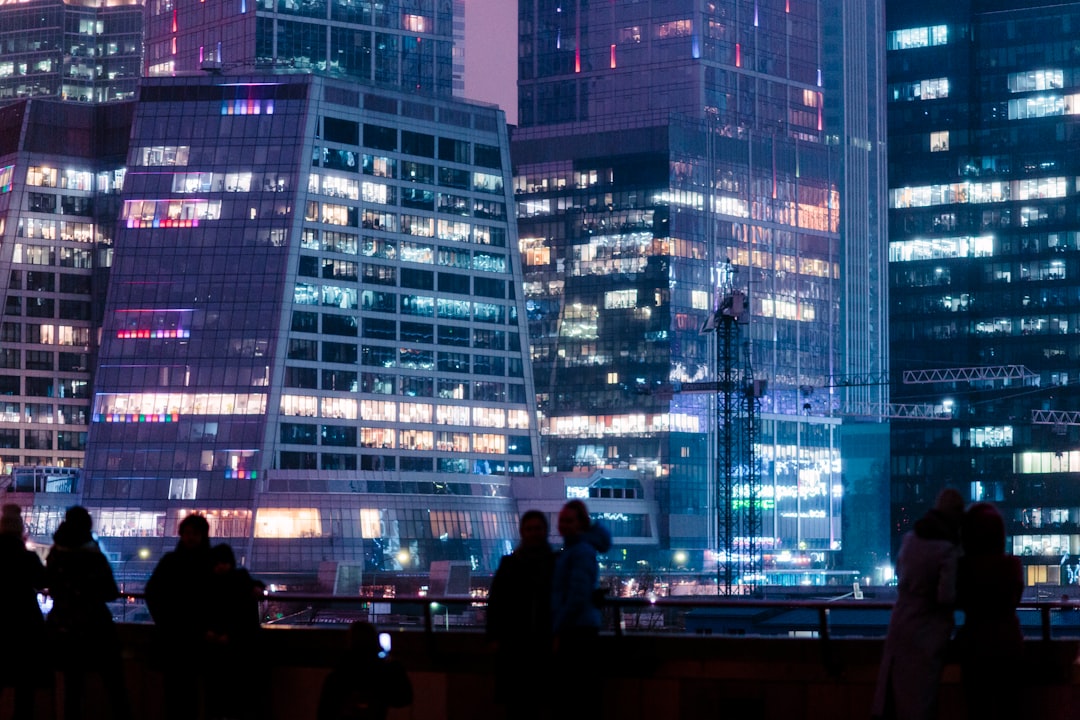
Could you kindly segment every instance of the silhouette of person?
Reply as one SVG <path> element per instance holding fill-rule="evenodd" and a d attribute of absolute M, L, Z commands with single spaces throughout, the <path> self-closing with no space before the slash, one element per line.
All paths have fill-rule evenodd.
<path fill-rule="evenodd" d="M 0 617 L 4 618 L 4 638 L 6 651 L 0 654 L 0 683 L 14 689 L 13 720 L 33 720 L 35 693 L 40 669 L 44 663 L 43 652 L 44 621 L 37 599 L 37 592 L 45 587 L 45 570 L 38 556 L 25 547 L 24 528 L 19 505 L 5 504 L 0 515 L 0 574 L 4 578 L 0 585 Z"/>
<path fill-rule="evenodd" d="M 956 574 L 960 525 L 963 517 L 963 499 L 956 490 L 949 488 L 940 493 L 933 508 L 916 523 L 914 529 L 903 537 L 897 559 L 898 595 L 891 614 L 874 700 L 873 716 L 903 720 L 937 720 L 937 695 L 947 647 L 954 625 L 953 615 L 956 598 Z"/>
<path fill-rule="evenodd" d="M 606 552 L 611 546 L 611 536 L 604 527 L 591 521 L 586 505 L 581 500 L 573 500 L 565 504 L 558 517 L 558 530 L 564 541 L 564 546 L 556 559 L 552 582 L 552 626 L 554 634 L 555 667 L 561 692 L 578 700 L 564 707 L 566 718 L 595 718 L 601 714 L 600 697 L 593 687 L 595 674 L 594 649 L 602 619 L 600 610 L 595 603 L 595 594 L 599 587 L 598 552 Z"/>
<path fill-rule="evenodd" d="M 92 520 L 88 511 L 79 505 L 67 509 L 64 520 L 54 534 L 46 565 L 46 583 L 54 604 L 47 618 L 47 626 L 52 636 L 63 679 L 63 703 L 65 720 L 77 720 L 82 717 L 86 676 L 91 673 L 100 674 L 114 718 L 125 720 L 132 716 L 125 684 L 120 645 L 108 603 L 120 596 L 110 565 L 92 535 Z"/>
<path fill-rule="evenodd" d="M 959 562 L 957 580 L 958 606 L 964 611 L 964 623 L 958 633 L 963 683 L 969 717 L 990 720 L 1021 717 L 1019 683 L 1023 636 L 1016 610 L 1024 589 L 1022 565 L 1018 557 L 1005 553 L 1005 526 L 1001 515 L 990 503 L 977 503 L 966 512 L 962 529 L 962 545 L 964 553 Z"/>
<path fill-rule="evenodd" d="M 236 567 L 235 555 L 230 545 L 222 543 L 214 546 L 210 551 L 211 576 L 209 580 L 210 596 L 213 600 L 210 612 L 207 639 L 211 651 L 207 687 L 208 717 L 213 718 L 248 718 L 257 716 L 258 704 L 254 691 L 257 679 L 258 637 L 260 628 L 259 603 L 266 585 L 253 579 L 246 569 Z"/>
<path fill-rule="evenodd" d="M 325 679 L 320 695 L 317 712 L 317 720 L 385 720 L 389 708 L 406 707 L 412 703 L 413 691 L 407 674 L 400 663 L 380 656 L 381 650 L 375 626 L 363 621 L 357 621 L 350 624 L 348 631 L 348 648 L 344 656 Z"/>
<path fill-rule="evenodd" d="M 209 619 L 211 566 L 210 559 L 209 524 L 205 517 L 191 513 L 178 526 L 179 538 L 176 548 L 161 558 L 146 585 L 145 595 L 148 608 L 155 623 L 157 634 L 157 657 L 163 672 L 165 715 L 170 720 L 187 720 L 198 717 L 199 691 L 204 679 Z"/>
<path fill-rule="evenodd" d="M 495 702 L 505 706 L 507 718 L 522 719 L 542 717 L 545 704 L 541 689 L 548 685 L 547 677 L 552 645 L 551 594 L 555 555 L 548 542 L 549 525 L 544 514 L 537 510 L 530 510 L 522 515 L 519 525 L 520 543 L 513 553 L 503 557 L 493 578 L 488 599 L 487 622 L 488 639 L 494 644 L 496 653 Z"/>

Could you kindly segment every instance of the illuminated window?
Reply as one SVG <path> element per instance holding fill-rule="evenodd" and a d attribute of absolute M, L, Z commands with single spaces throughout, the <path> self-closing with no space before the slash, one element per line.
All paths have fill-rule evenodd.
<path fill-rule="evenodd" d="M 1008 74 L 1008 87 L 1011 92 L 1044 91 L 1063 88 L 1063 69 L 1042 69 Z"/>
<path fill-rule="evenodd" d="M 312 538 L 321 536 L 321 523 L 318 509 L 312 508 L 280 509 L 268 508 L 260 508 L 256 514 L 254 537 L 261 538 Z"/>
<path fill-rule="evenodd" d="M 691 306 L 693 309 L 704 310 L 710 310 L 710 295 L 709 291 L 695 290 L 691 292 Z"/>
<path fill-rule="evenodd" d="M 429 28 L 430 20 L 424 16 L 411 14 L 405 14 L 403 18 L 402 27 L 407 31 L 420 33 L 429 32 Z"/>
<path fill-rule="evenodd" d="M 655 38 L 664 39 L 678 37 L 685 37 L 691 35 L 692 31 L 692 21 L 688 19 L 684 19 L 657 24 Z"/>
<path fill-rule="evenodd" d="M 607 380 L 608 384 L 618 384 L 618 372 L 609 372 L 607 375 Z"/>
<path fill-rule="evenodd" d="M 170 478 L 169 485 L 168 498 L 171 500 L 193 500 L 196 498 L 197 478 Z"/>
<path fill-rule="evenodd" d="M 1066 104 L 1066 99 L 1060 95 L 1052 94 L 1009 100 L 1008 115 L 1010 120 L 1028 119 L 1076 114 L 1075 101 L 1075 96 L 1071 96 L 1068 110 Z"/>
<path fill-rule="evenodd" d="M 321 398 L 322 412 L 322 417 L 338 419 L 357 419 L 358 415 L 358 403 L 356 399 L 342 398 Z"/>
<path fill-rule="evenodd" d="M 318 415 L 318 398 L 311 396 L 305 396 L 283 395 L 281 399 L 281 413 L 288 416 L 315 417 Z"/>
<path fill-rule="evenodd" d="M 625 309 L 637 307 L 637 289 L 606 291 L 604 302 L 605 309 Z"/>
<path fill-rule="evenodd" d="M 136 149 L 135 153 L 136 165 L 143 166 L 187 166 L 190 150 L 190 146 L 150 146 Z"/>
<path fill-rule="evenodd" d="M 129 394 L 101 393 L 95 395 L 94 408 L 94 422 L 176 422 L 181 415 L 261 415 L 266 413 L 266 395 L 255 393 L 250 394 L 240 393 L 133 393 Z"/>
<path fill-rule="evenodd" d="M 943 45 L 948 43 L 948 25 L 937 25 L 926 27 L 910 28 L 888 32 L 888 50 L 904 50 Z"/>
<path fill-rule="evenodd" d="M 950 146 L 949 143 L 949 131 L 943 131 L 939 132 L 932 132 L 930 135 L 930 148 L 931 152 L 935 152 L 948 151 Z"/>
<path fill-rule="evenodd" d="M 911 82 L 900 83 L 890 86 L 891 99 L 898 101 L 931 100 L 949 97 L 949 78 L 934 78 Z"/>
<path fill-rule="evenodd" d="M 378 509 L 360 508 L 360 518 L 361 538 L 368 539 L 381 538 L 384 534 L 382 518 L 382 511 Z"/>
<path fill-rule="evenodd" d="M 506 454 L 506 436 L 502 435 L 488 433 L 486 434 L 473 434 L 473 450 L 478 453 L 499 454 Z"/>
<path fill-rule="evenodd" d="M 411 430 L 401 430 L 399 438 L 399 448 L 406 450 L 417 450 L 428 451 L 434 449 L 434 433 L 431 431 Z"/>
<path fill-rule="evenodd" d="M 399 409 L 399 421 L 403 423 L 419 423 L 430 424 L 432 421 L 432 405 L 424 403 L 413 403 L 401 402 Z"/>
<path fill-rule="evenodd" d="M 55 168 L 33 166 L 29 166 L 27 173 L 27 179 L 26 181 L 28 185 L 46 187 L 57 187 L 58 173 Z"/>
<path fill-rule="evenodd" d="M 360 407 L 361 418 L 365 420 L 391 422 L 396 421 L 397 403 L 390 401 L 361 400 Z"/>

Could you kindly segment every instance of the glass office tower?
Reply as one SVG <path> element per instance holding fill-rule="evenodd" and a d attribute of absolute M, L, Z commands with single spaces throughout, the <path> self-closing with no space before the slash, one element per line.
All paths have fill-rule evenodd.
<path fill-rule="evenodd" d="M 80 0 L 76 2 L 64 2 L 60 0 L 33 0 L 29 2 L 0 2 L 0 101 L 12 98 L 48 96 L 79 102 L 104 102 L 133 99 L 142 67 L 143 8 L 140 2 L 120 0 Z"/>
<path fill-rule="evenodd" d="M 78 492 L 78 468 L 82 467 L 89 422 L 93 376 L 107 276 L 112 257 L 115 222 L 119 208 L 133 103 L 121 103 L 99 106 L 64 103 L 54 99 L 18 100 L 0 109 L 0 292 L 4 299 L 0 341 L 0 475 L 16 491 Z M 21 466 L 43 466 L 56 470 L 45 475 L 10 478 L 13 470 Z"/>
<path fill-rule="evenodd" d="M 148 0 L 146 10 L 146 76 L 158 76 L 203 69 L 228 73 L 243 69 L 292 69 L 335 76 L 348 76 L 365 84 L 402 88 L 427 94 L 451 95 L 453 87 L 454 8 L 451 0 L 232 0 L 221 3 L 206 3 L 201 0 Z"/>
<path fill-rule="evenodd" d="M 1075 144 L 1080 127 L 1080 60 L 1075 50 L 1080 2 L 889 2 L 888 57 L 890 116 L 890 268 L 894 394 L 906 401 L 932 404 L 952 410 L 949 420 L 898 424 L 893 432 L 893 519 L 897 540 L 946 484 L 960 488 L 971 501 L 994 501 L 1006 517 L 1009 550 L 1025 560 L 1028 584 L 1076 584 L 1080 535 L 1080 494 L 1073 479 L 1080 463 L 1077 327 L 1080 320 L 1078 166 Z"/>
<path fill-rule="evenodd" d="M 208 516 L 212 535 L 235 544 L 254 571 L 313 575 L 323 562 L 354 563 L 364 571 L 426 570 L 433 560 L 456 560 L 490 572 L 517 534 L 512 481 L 536 472 L 535 405 L 522 318 L 525 314 L 509 178 L 509 154 L 503 113 L 496 109 L 367 88 L 308 75 L 145 80 L 134 124 L 122 215 L 105 317 L 87 457 L 85 502 L 96 515 L 105 546 L 124 562 L 171 547 L 178 519 L 195 510 Z"/>
<path fill-rule="evenodd" d="M 885 367 L 880 284 L 883 233 L 866 218 L 845 211 L 844 189 L 860 182 L 845 176 L 845 146 L 858 140 L 874 173 L 864 175 L 861 202 L 877 202 L 882 182 L 880 125 L 870 120 L 880 87 L 872 29 L 880 23 L 880 4 L 862 5 L 858 18 L 846 4 L 775 0 L 716 3 L 705 0 L 590 5 L 554 0 L 523 0 L 520 4 L 519 121 L 513 144 L 515 183 L 545 469 L 584 474 L 599 467 L 635 470 L 653 482 L 660 511 L 658 548 L 643 555 L 628 547 L 624 558 L 664 566 L 691 550 L 689 567 L 714 568 L 727 502 L 735 514 L 757 515 L 739 528 L 732 551 L 745 559 L 753 547 L 766 582 L 825 582 L 844 548 L 841 508 L 846 484 L 840 455 L 850 398 L 837 379 Z M 756 423 L 747 421 L 745 406 L 731 422 L 754 432 L 752 449 L 731 467 L 718 461 L 723 426 L 715 382 L 727 366 L 753 380 Z M 718 353 L 716 336 L 702 329 L 732 289 L 745 294 L 748 309 L 733 353 Z M 857 75 L 870 93 L 862 117 L 840 111 L 841 84 Z M 846 45 L 855 56 L 826 68 L 824 57 Z M 736 478 L 730 497 L 716 493 L 718 478 L 728 472 Z M 825 40 L 825 21 L 835 16 L 849 23 Z M 888 450 L 878 431 L 878 475 Z M 880 386 L 870 389 L 876 400 L 887 395 Z"/>

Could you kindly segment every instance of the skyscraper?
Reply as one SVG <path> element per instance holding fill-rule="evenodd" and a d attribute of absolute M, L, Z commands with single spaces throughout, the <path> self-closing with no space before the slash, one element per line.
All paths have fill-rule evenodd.
<path fill-rule="evenodd" d="M 145 549 L 155 558 L 185 512 L 200 511 L 209 518 L 212 534 L 234 543 L 257 571 L 313 575 L 323 561 L 355 565 L 365 571 L 426 570 L 432 560 L 457 560 L 490 572 L 516 535 L 512 479 L 535 473 L 534 402 L 520 319 L 524 312 L 510 190 L 508 145 L 502 111 L 451 100 L 367 88 L 310 75 L 215 76 L 145 80 L 135 121 L 94 396 L 84 500 L 95 514 L 106 548 L 126 561 Z"/>
<path fill-rule="evenodd" d="M 678 551 L 692 550 L 690 566 L 715 568 L 719 546 L 721 564 L 736 564 L 749 574 L 734 581 L 807 582 L 824 581 L 844 546 L 840 515 L 846 485 L 840 454 L 853 401 L 880 403 L 872 412 L 871 456 L 857 472 L 884 491 L 883 385 L 843 385 L 842 379 L 885 369 L 880 216 L 875 214 L 881 191 L 880 59 L 875 33 L 881 22 L 881 5 L 787 0 L 724 3 L 703 1 L 587 5 L 556 0 L 524 0 L 520 3 L 519 128 L 513 139 L 515 185 L 546 470 L 583 473 L 596 468 L 635 469 L 654 485 L 662 520 L 651 551 L 629 549 L 626 557 L 669 566 Z M 720 303 L 734 293 L 747 301 L 733 346 L 705 330 Z M 723 415 L 724 378 L 736 379 L 741 410 Z M 742 452 L 725 458 L 724 438 L 737 434 Z M 854 562 L 862 570 L 874 549 L 863 548 Z M 871 209 L 847 210 L 846 193 Z M 844 52 L 844 62 L 825 60 Z"/>
<path fill-rule="evenodd" d="M 972 500 L 996 502 L 1007 520 L 1008 550 L 1025 559 L 1028 583 L 1075 584 L 1080 537 L 1077 528 L 1080 499 L 1072 476 L 1080 466 L 1077 380 L 1078 239 L 1076 136 L 1079 130 L 1080 96 L 1074 92 L 1080 67 L 1074 35 L 1080 24 L 1080 2 L 979 1 L 946 4 L 889 2 L 888 47 L 890 121 L 889 244 L 894 389 L 897 399 L 939 408 L 939 419 L 897 424 L 892 432 L 893 522 L 897 538 L 945 485 L 956 486 Z"/>
<path fill-rule="evenodd" d="M 159 76 L 205 69 L 232 72 L 239 70 L 297 70 L 333 76 L 346 76 L 365 84 L 406 89 L 427 94 L 451 95 L 453 84 L 454 7 L 451 0 L 328 0 L 235 0 L 207 4 L 199 0 L 148 0 L 146 34 L 146 75 Z"/>
<path fill-rule="evenodd" d="M 26 2 L 0 4 L 0 99 L 45 96 L 80 102 L 104 102 L 133 99 L 141 72 L 143 12 L 141 3 L 123 0 L 81 0 L 77 3 L 58 0 L 35 0 Z"/>
<path fill-rule="evenodd" d="M 134 104 L 118 103 L 103 106 L 63 103 L 55 99 L 17 100 L 0 109 L 0 292 L 5 302 L 0 334 L 0 475 L 8 476 L 17 465 L 81 468 L 89 423 L 93 375 L 107 274 L 113 250 L 113 234 L 124 176 L 124 164 Z M 65 481 L 49 489 L 71 493 L 70 482 Z M 32 474 L 25 489 L 16 477 L 16 489 L 33 490 Z M 58 471 L 57 478 L 70 474 Z"/>

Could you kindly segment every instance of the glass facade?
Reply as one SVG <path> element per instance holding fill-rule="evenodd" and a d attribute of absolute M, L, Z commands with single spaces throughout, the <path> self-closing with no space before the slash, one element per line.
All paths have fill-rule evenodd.
<path fill-rule="evenodd" d="M 658 548 L 628 548 L 626 558 L 670 566 L 674 550 L 691 550 L 687 568 L 715 569 L 727 501 L 738 524 L 732 548 L 741 566 L 772 575 L 838 566 L 843 545 L 842 413 L 849 398 L 837 389 L 836 378 L 885 364 L 878 301 L 847 303 L 849 253 L 873 251 L 879 259 L 883 234 L 864 217 L 845 213 L 843 156 L 826 131 L 880 140 L 877 124 L 854 128 L 844 116 L 828 112 L 842 77 L 860 76 L 863 88 L 879 88 L 876 66 L 867 59 L 836 70 L 835 85 L 825 85 L 822 28 L 829 12 L 862 29 L 862 54 L 873 51 L 877 4 L 854 17 L 844 3 L 677 1 L 654 13 L 648 3 L 593 6 L 523 0 L 520 6 L 519 127 L 514 136 L 515 187 L 545 469 L 582 474 L 602 467 L 635 470 L 652 481 L 660 511 Z M 754 424 L 740 411 L 733 420 L 749 432 L 753 455 L 739 455 L 730 469 L 718 462 L 720 427 L 716 381 L 721 363 L 733 363 L 742 381 L 757 379 Z M 740 325 L 736 349 L 721 362 L 715 334 L 702 330 L 717 309 L 725 282 L 746 294 L 749 321 Z M 858 354 L 839 330 L 846 327 L 853 337 L 858 328 L 877 328 Z M 880 295 L 877 277 L 854 265 L 875 298 Z M 735 478 L 729 498 L 715 490 L 725 472 Z"/>
<path fill-rule="evenodd" d="M 61 483 L 12 483 L 15 490 L 77 493 L 78 477 L 69 469 L 82 467 L 90 420 L 91 392 L 106 281 L 112 260 L 114 231 L 124 177 L 124 161 L 134 104 L 62 106 L 58 100 L 20 100 L 0 109 L 0 290 L 5 304 L 0 329 L 0 475 L 8 476 L 18 466 L 47 466 L 56 469 L 49 477 L 76 479 Z M 57 151 L 56 137 L 66 138 L 62 152 Z"/>
<path fill-rule="evenodd" d="M 98 515 L 107 546 L 123 558 L 171 544 L 177 518 L 194 509 L 209 514 L 212 534 L 232 538 L 259 572 L 314 572 L 323 561 L 363 564 L 366 571 L 423 570 L 434 560 L 463 560 L 491 572 L 517 533 L 512 484 L 537 470 L 535 407 L 522 320 L 525 314 L 509 177 L 509 155 L 503 113 L 494 109 L 368 90 L 308 75 L 146 80 L 136 118 L 92 409 L 84 502 Z"/>
<path fill-rule="evenodd" d="M 1080 438 L 1076 366 L 1080 348 L 1075 338 L 1080 304 L 1077 261 L 1078 233 L 1075 97 L 1080 65 L 1073 50 L 1075 30 L 1080 26 L 1080 3 L 970 2 L 948 5 L 899 2 L 889 4 L 890 171 L 889 245 L 894 395 L 906 402 L 928 403 L 952 411 L 946 420 L 897 423 L 892 432 L 892 514 L 896 543 L 943 486 L 956 486 L 971 500 L 997 503 L 1006 519 L 1010 550 L 1024 559 L 1028 584 L 1076 584 L 1075 559 L 1080 547 L 1074 457 Z"/>
<path fill-rule="evenodd" d="M 231 0 L 223 4 L 207 4 L 199 0 L 147 0 L 145 74 L 153 77 L 201 70 L 229 74 L 257 69 L 294 70 L 333 76 L 348 76 L 365 84 L 399 88 L 427 95 L 452 95 L 455 33 L 453 6 L 450 0 Z"/>
<path fill-rule="evenodd" d="M 143 9 L 141 3 L 116 0 L 99 0 L 69 3 L 58 0 L 35 0 L 31 2 L 0 2 L 0 99 L 47 96 L 81 102 L 105 102 L 134 99 L 142 64 Z"/>

